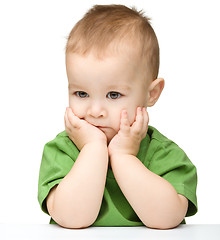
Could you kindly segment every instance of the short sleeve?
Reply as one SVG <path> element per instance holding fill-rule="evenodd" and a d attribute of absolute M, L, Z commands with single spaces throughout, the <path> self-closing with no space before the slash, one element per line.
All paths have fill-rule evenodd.
<path fill-rule="evenodd" d="M 78 149 L 74 145 L 65 132 L 63 132 L 50 142 L 47 143 L 44 147 L 42 159 L 40 167 L 38 186 L 38 200 L 42 210 L 48 214 L 48 211 L 46 205 L 46 199 L 50 191 L 55 185 L 59 184 L 62 179 L 68 174 L 72 167 L 79 153 Z"/>
<path fill-rule="evenodd" d="M 186 216 L 190 216 L 194 215 L 197 211 L 197 199 L 196 195 L 197 181 L 197 172 L 196 168 L 189 159 L 183 150 L 176 145 L 173 141 L 166 141 L 168 142 L 163 142 L 159 144 L 152 144 L 156 148 L 147 168 L 161 177 L 170 182 L 177 192 L 177 193 L 182 195 L 186 197 L 189 201 L 188 210 Z M 157 141 L 156 139 L 152 141 Z"/>

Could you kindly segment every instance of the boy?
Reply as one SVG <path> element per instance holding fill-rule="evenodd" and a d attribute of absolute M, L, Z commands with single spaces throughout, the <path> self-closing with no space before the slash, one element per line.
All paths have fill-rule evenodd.
<path fill-rule="evenodd" d="M 69 105 L 65 113 L 65 131 L 57 135 L 55 139 L 45 145 L 40 171 L 38 197 L 42 210 L 51 216 L 51 222 L 67 228 L 81 228 L 91 226 L 133 226 L 144 225 L 151 228 L 167 229 L 175 227 L 184 221 L 184 216 L 190 216 L 196 213 L 197 209 L 196 189 L 197 181 L 196 169 L 182 150 L 174 143 L 161 134 L 154 128 L 148 125 L 148 116 L 146 108 L 154 105 L 158 99 L 164 87 L 164 80 L 157 77 L 159 66 L 159 48 L 156 36 L 148 20 L 142 13 L 121 5 L 96 5 L 75 25 L 68 38 L 66 49 L 66 65 L 69 88 Z"/>

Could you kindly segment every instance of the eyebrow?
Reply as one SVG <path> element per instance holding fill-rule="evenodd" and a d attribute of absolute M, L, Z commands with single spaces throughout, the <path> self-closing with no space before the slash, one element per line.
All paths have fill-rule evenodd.
<path fill-rule="evenodd" d="M 109 88 L 114 89 L 118 89 L 129 90 L 133 87 L 126 85 L 122 85 L 118 84 L 120 85 L 110 85 Z"/>
<path fill-rule="evenodd" d="M 77 87 L 80 88 L 80 87 L 81 86 L 74 83 L 70 83 L 69 81 L 68 85 L 68 89 L 70 89 L 74 87 L 77 88 Z"/>
<path fill-rule="evenodd" d="M 117 85 L 116 84 L 108 86 L 109 89 L 116 89 L 117 90 L 118 89 L 129 90 L 133 87 L 126 85 Z M 81 88 L 80 84 L 73 83 L 69 83 L 68 86 L 69 89 L 74 88 L 72 87 L 77 88 Z"/>

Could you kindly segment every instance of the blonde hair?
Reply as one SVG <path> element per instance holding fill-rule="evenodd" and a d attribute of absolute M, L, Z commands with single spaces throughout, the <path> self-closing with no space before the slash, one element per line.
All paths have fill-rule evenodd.
<path fill-rule="evenodd" d="M 93 51 L 99 58 L 105 55 L 109 49 L 120 51 L 120 48 L 130 51 L 143 59 L 148 74 L 151 79 L 152 80 L 156 79 L 159 71 L 159 47 L 156 35 L 149 21 L 150 19 L 144 15 L 143 11 L 138 11 L 134 8 L 129 8 L 122 5 L 94 5 L 74 27 L 69 34 L 66 46 L 66 55 L 69 53 L 77 53 L 83 55 L 85 55 Z"/>

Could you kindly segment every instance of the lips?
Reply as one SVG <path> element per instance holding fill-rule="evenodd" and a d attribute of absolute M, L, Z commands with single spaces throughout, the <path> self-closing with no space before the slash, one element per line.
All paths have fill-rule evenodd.
<path fill-rule="evenodd" d="M 97 126 L 98 129 L 105 133 L 108 132 L 109 128 L 107 127 L 101 126 Z"/>
<path fill-rule="evenodd" d="M 104 130 L 109 128 L 107 127 L 102 125 L 94 124 L 88 121 L 87 122 L 93 126 L 99 128 L 97 129 Z"/>
<path fill-rule="evenodd" d="M 93 124 L 94 123 L 87 122 L 90 124 L 94 126 L 94 127 L 101 128 L 107 128 L 105 126 Z"/>
<path fill-rule="evenodd" d="M 96 126 L 97 128 L 102 129 L 106 129 L 108 127 L 100 126 Z"/>

